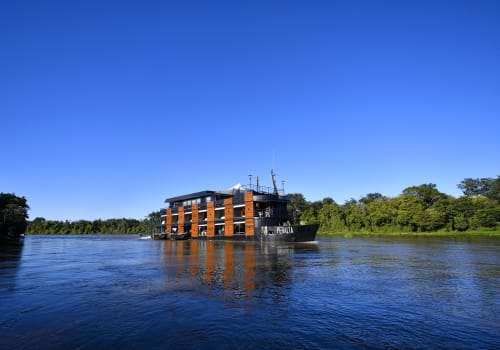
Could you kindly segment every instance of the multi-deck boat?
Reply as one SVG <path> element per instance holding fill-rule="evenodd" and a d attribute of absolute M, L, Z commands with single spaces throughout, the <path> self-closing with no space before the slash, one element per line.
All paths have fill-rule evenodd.
<path fill-rule="evenodd" d="M 228 190 L 218 191 L 207 190 L 165 199 L 168 208 L 161 210 L 161 230 L 169 237 L 173 239 L 226 239 L 282 241 L 289 242 L 300 242 L 315 241 L 318 225 L 293 225 L 286 206 L 291 200 L 282 191 L 278 191 L 272 172 L 273 188 L 265 187 L 258 184 L 236 185 Z"/>

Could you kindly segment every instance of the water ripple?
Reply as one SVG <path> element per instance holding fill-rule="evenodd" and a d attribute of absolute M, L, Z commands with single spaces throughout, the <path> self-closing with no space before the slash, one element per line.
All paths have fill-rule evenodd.
<path fill-rule="evenodd" d="M 121 348 L 252 349 L 258 348 L 295 349 L 367 348 L 374 349 L 421 349 L 426 348 L 460 349 L 500 348 L 500 244 L 495 240 L 475 242 L 436 240 L 342 238 L 324 239 L 313 245 L 263 245 L 259 243 L 193 241 L 182 242 L 137 240 L 129 236 L 39 236 L 27 238 L 23 248 L 0 251 L 0 349 L 69 349 Z"/>

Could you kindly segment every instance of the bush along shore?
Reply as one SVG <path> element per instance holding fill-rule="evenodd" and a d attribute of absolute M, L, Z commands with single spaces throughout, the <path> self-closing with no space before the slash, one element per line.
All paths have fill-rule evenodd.
<path fill-rule="evenodd" d="M 456 231 L 409 232 L 403 232 L 399 231 L 395 232 L 372 232 L 368 231 L 352 232 L 347 231 L 343 232 L 324 232 L 318 233 L 318 237 L 432 237 L 455 238 L 466 238 L 483 237 L 500 238 L 500 229 L 490 230 L 484 229 L 482 230 Z"/>
<path fill-rule="evenodd" d="M 425 184 L 405 188 L 398 197 L 387 197 L 379 193 L 370 193 L 358 200 L 352 199 L 342 204 L 337 204 L 332 198 L 328 197 L 320 201 L 310 202 L 306 201 L 303 195 L 297 193 L 289 195 L 292 200 L 289 208 L 296 222 L 320 224 L 318 235 L 335 235 L 339 236 L 350 235 L 393 235 L 415 236 L 440 235 L 444 236 L 456 234 L 465 235 L 479 235 L 496 236 L 500 235 L 500 175 L 496 179 L 488 178 L 475 179 L 469 178 L 462 181 L 458 186 L 465 194 L 458 198 L 453 197 L 439 191 L 435 184 Z"/>
<path fill-rule="evenodd" d="M 141 220 L 126 218 L 101 220 L 99 219 L 90 221 L 88 220 L 66 221 L 48 220 L 39 217 L 28 223 L 26 234 L 138 234 L 151 233 L 155 224 L 159 222 L 160 216 L 159 211 L 150 213 L 145 219 Z"/>

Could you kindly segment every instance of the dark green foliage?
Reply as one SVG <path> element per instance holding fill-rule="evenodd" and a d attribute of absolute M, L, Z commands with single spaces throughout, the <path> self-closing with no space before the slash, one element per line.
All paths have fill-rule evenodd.
<path fill-rule="evenodd" d="M 329 230 L 332 231 L 344 231 L 346 227 L 342 216 L 343 216 L 341 208 L 338 204 L 334 202 L 324 201 L 322 207 L 318 213 L 318 222 L 320 225 L 320 230 L 323 231 Z"/>
<path fill-rule="evenodd" d="M 476 197 L 473 202 L 475 210 L 470 222 L 473 229 L 477 229 L 482 227 L 489 228 L 494 228 L 500 220 L 500 206 L 498 203 L 491 199 L 483 197 Z"/>
<path fill-rule="evenodd" d="M 155 212 L 148 215 L 146 219 L 142 220 L 130 219 L 126 218 L 102 220 L 100 219 L 92 221 L 83 220 L 73 221 L 63 221 L 47 220 L 38 217 L 29 223 L 27 230 L 27 234 L 114 234 L 129 234 L 152 233 L 152 224 L 151 220 L 159 221 L 159 212 Z"/>
<path fill-rule="evenodd" d="M 438 191 L 435 184 L 421 184 L 423 185 L 409 187 L 403 190 L 403 195 L 413 196 L 417 198 L 424 204 L 425 208 L 431 207 L 435 202 L 439 200 L 447 197 L 447 195 Z"/>
<path fill-rule="evenodd" d="M 26 198 L 17 196 L 14 194 L 4 193 L 0 193 L 0 238 L 11 237 L 16 237 L 26 232 L 29 205 L 28 207 Z"/>
<path fill-rule="evenodd" d="M 347 201 L 341 206 L 328 197 L 321 201 L 307 202 L 302 194 L 293 194 L 292 208 L 300 208 L 300 222 L 305 223 L 320 223 L 320 232 L 422 232 L 445 231 L 462 231 L 484 229 L 497 229 L 500 225 L 500 206 L 495 196 L 494 186 L 500 187 L 500 179 L 492 180 L 490 185 L 486 186 L 487 181 L 480 179 L 474 182 L 467 178 L 462 184 L 467 183 L 471 188 L 468 193 L 476 194 L 455 198 L 439 191 L 434 184 L 426 184 L 405 188 L 400 196 L 389 198 L 377 193 L 370 193 L 358 201 L 354 199 Z M 478 184 L 489 190 L 478 195 Z"/>
<path fill-rule="evenodd" d="M 292 219 L 292 222 L 296 223 L 300 223 L 302 215 L 305 210 L 310 206 L 310 203 L 306 201 L 305 196 L 304 198 L 303 194 L 297 193 L 291 193 L 287 195 L 290 199 L 290 203 L 288 205 L 288 211 Z"/>
<path fill-rule="evenodd" d="M 490 199 L 495 201 L 500 204 L 500 175 L 496 179 L 490 178 L 466 178 L 459 184 L 456 186 L 467 196 L 483 196 Z"/>
<path fill-rule="evenodd" d="M 490 199 L 496 201 L 499 205 L 500 203 L 500 176 L 497 176 L 497 180 L 496 178 L 491 184 L 490 190 L 487 196 Z"/>
<path fill-rule="evenodd" d="M 453 217 L 452 222 L 452 228 L 457 231 L 462 232 L 467 231 L 469 228 L 469 219 L 462 215 L 458 215 L 458 216 Z"/>

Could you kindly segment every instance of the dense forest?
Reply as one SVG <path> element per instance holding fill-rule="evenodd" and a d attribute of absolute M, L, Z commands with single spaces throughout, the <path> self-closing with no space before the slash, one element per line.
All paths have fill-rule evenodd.
<path fill-rule="evenodd" d="M 26 233 L 29 234 L 97 234 L 101 233 L 112 234 L 132 234 L 151 233 L 154 227 L 160 221 L 160 211 L 149 213 L 145 219 L 141 220 L 126 218 L 101 220 L 99 219 L 91 221 L 87 220 L 65 221 L 47 220 L 43 218 L 37 217 L 33 221 L 29 222 Z"/>
<path fill-rule="evenodd" d="M 466 178 L 457 187 L 463 192 L 463 196 L 456 198 L 439 191 L 434 183 L 405 188 L 398 197 L 387 197 L 379 193 L 370 193 L 358 200 L 352 199 L 342 204 L 338 204 L 329 196 L 320 201 L 308 202 L 301 193 L 289 194 L 290 199 L 289 210 L 295 223 L 320 223 L 319 234 L 358 232 L 391 233 L 402 232 L 433 232 L 437 231 L 456 232 L 487 230 L 500 230 L 500 175 L 495 178 Z M 130 219 L 123 219 L 63 221 L 46 220 L 42 218 L 36 218 L 27 225 L 27 234 L 77 234 L 114 233 L 151 233 L 160 220 L 160 212 L 152 212 L 144 220 Z M 13 206 L 5 211 L 4 217 L 13 213 Z"/>
<path fill-rule="evenodd" d="M 434 184 L 426 184 L 405 188 L 399 196 L 391 198 L 378 193 L 371 193 L 358 200 L 352 199 L 339 206 L 332 198 L 325 198 L 321 201 L 309 202 L 300 194 L 290 194 L 292 201 L 290 205 L 291 212 L 296 222 L 320 224 L 320 233 L 357 232 L 430 232 L 441 231 L 456 232 L 484 230 L 500 230 L 500 175 L 496 179 L 488 178 L 475 179 L 467 178 L 457 185 L 465 195 L 458 198 L 453 197 L 439 191 Z"/>

